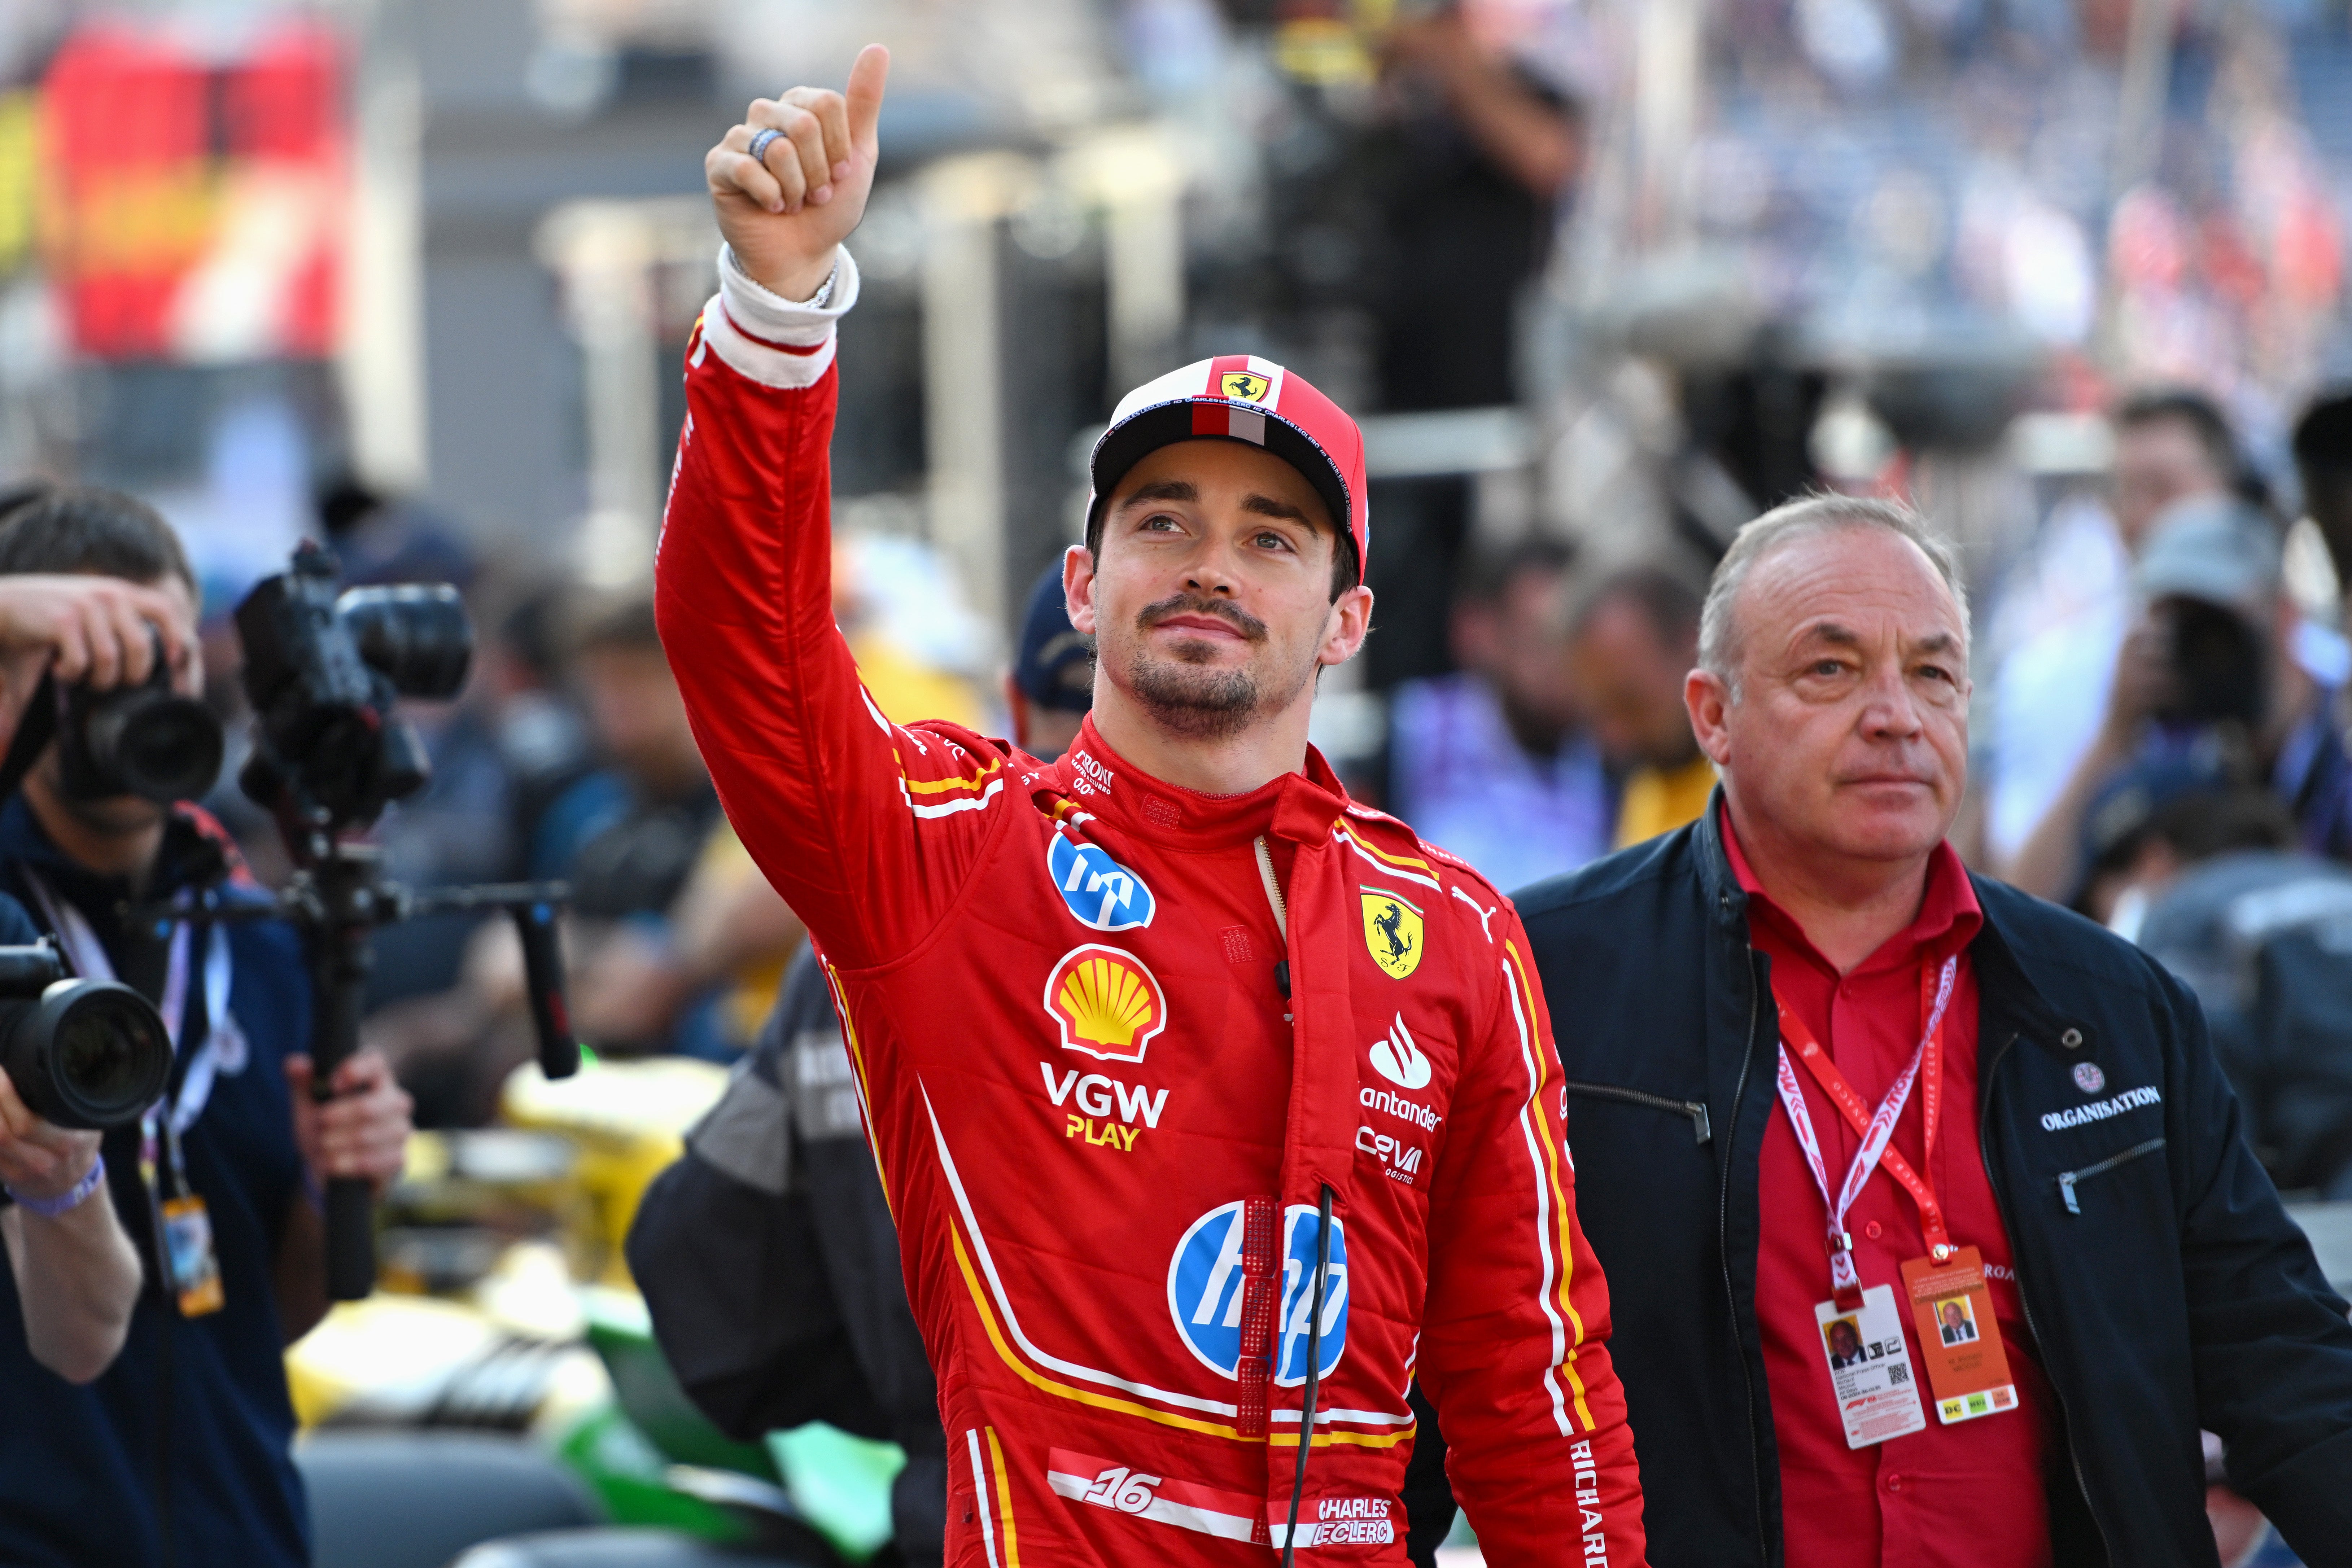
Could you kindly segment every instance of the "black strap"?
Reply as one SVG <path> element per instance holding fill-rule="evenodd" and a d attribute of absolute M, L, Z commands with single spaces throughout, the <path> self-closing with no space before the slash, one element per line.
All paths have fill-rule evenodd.
<path fill-rule="evenodd" d="M 1293 1568 L 1297 1529 L 1311 1448 L 1319 1383 L 1319 1338 L 1328 1267 L 1329 1238 L 1333 1189 L 1324 1183 L 1319 1197 L 1317 1265 L 1311 1295 L 1308 1363 L 1306 1371 L 1299 1447 L 1283 1554 L 1283 1568 Z M 1281 1340 L 1277 1334 L 1276 1354 L 1279 1359 Z"/>

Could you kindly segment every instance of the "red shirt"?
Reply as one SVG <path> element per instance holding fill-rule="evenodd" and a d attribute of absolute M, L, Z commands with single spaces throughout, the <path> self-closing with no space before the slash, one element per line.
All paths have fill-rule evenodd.
<path fill-rule="evenodd" d="M 1926 1404 L 1927 1428 L 1867 1448 L 1847 1448 L 1812 1309 L 1831 1295 L 1825 1204 L 1777 1098 L 1760 1155 L 1761 1207 L 1757 1301 L 1780 1459 L 1786 1562 L 1802 1568 L 2047 1568 L 2052 1561 L 2044 1472 L 2054 1401 L 2024 1322 L 2010 1244 L 1980 1155 L 1978 1090 L 1978 988 L 1966 950 L 1984 917 L 1957 852 L 1940 844 L 1930 859 L 1923 904 L 1915 921 L 1844 976 L 1815 949 L 1799 925 L 1764 894 L 1738 847 L 1726 811 L 1723 835 L 1734 872 L 1749 896 L 1750 941 L 1769 956 L 1775 995 L 1808 1026 L 1863 1102 L 1876 1106 L 1916 1050 L 1923 1025 L 1920 967 L 1958 954 L 1955 988 L 1944 1025 L 1944 1092 L 1932 1166 L 1923 1166 L 1923 1097 L 1914 1089 L 1890 1145 L 1935 1188 L 1955 1244 L 1979 1248 L 2020 1402 L 2018 1410 L 1944 1427 Z M 1892 1286 L 1924 1388 L 1926 1364 L 1898 1268 L 1927 1251 L 1916 1203 L 1882 1166 L 1862 1189 L 1847 1218 L 1863 1287 Z M 1851 1164 L 1859 1139 L 1809 1071 L 1798 1071 L 1833 1189 Z"/>

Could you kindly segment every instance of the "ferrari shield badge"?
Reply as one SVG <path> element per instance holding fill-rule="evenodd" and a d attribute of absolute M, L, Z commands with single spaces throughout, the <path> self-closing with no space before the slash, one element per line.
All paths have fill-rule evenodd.
<path fill-rule="evenodd" d="M 1421 960 L 1424 936 L 1423 915 L 1416 906 L 1390 893 L 1365 888 L 1361 894 L 1365 939 L 1370 956 L 1384 972 L 1400 980 L 1411 976 Z"/>
<path fill-rule="evenodd" d="M 1270 389 L 1270 378 L 1255 372 L 1244 371 L 1224 373 L 1221 380 L 1221 395 L 1230 399 L 1253 402 L 1262 400 Z"/>

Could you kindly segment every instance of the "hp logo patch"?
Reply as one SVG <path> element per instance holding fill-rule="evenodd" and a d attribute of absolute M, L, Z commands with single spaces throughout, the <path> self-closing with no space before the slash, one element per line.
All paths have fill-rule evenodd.
<path fill-rule="evenodd" d="M 1188 1349 L 1202 1363 L 1228 1379 L 1236 1377 L 1240 1360 L 1244 1301 L 1244 1204 L 1237 1199 L 1207 1212 L 1190 1227 L 1177 1246 L 1169 1274 L 1169 1298 L 1172 1319 Z M 1295 1204 L 1285 1214 L 1284 1265 L 1275 1381 L 1285 1387 L 1304 1384 L 1310 1340 L 1318 1214 L 1314 1207 Z M 1321 1333 L 1319 1377 L 1330 1376 L 1343 1355 L 1348 1319 L 1348 1273 L 1343 1221 L 1333 1218 Z"/>
<path fill-rule="evenodd" d="M 1097 845 L 1076 843 L 1058 831 L 1050 837 L 1046 853 L 1048 873 L 1072 914 L 1082 924 L 1096 930 L 1113 932 L 1149 926 L 1155 913 L 1155 899 L 1146 884 Z"/>

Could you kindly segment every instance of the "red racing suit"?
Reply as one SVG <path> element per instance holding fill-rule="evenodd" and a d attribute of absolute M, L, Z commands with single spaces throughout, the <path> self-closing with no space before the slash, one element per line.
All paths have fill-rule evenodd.
<path fill-rule="evenodd" d="M 685 423 L 656 573 L 661 631 L 717 788 L 741 840 L 814 934 L 830 976 L 917 1316 L 937 1370 L 950 1453 L 948 1562 L 956 1564 L 1265 1563 L 1285 1539 L 1299 1431 L 1320 1189 L 1335 1193 L 1316 1427 L 1297 1531 L 1302 1562 L 1405 1563 L 1402 1484 L 1413 1432 L 1406 1390 L 1416 1372 L 1442 1414 L 1453 1484 L 1493 1564 L 1641 1563 L 1644 1543 L 1634 1450 L 1608 1351 L 1608 1291 L 1575 1217 L 1559 1063 L 1516 912 L 1486 881 L 1383 814 L 1352 804 L 1321 758 L 1244 797 L 1213 798 L 1155 781 L 1107 747 L 1092 727 L 1053 766 L 952 725 L 888 723 L 865 693 L 831 611 L 828 451 L 835 407 L 833 322 L 857 292 L 846 254 L 825 310 L 786 306 L 722 259 L 722 285 L 689 342 Z"/>

